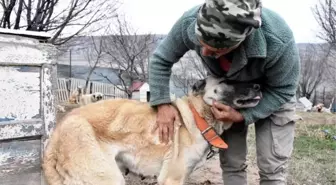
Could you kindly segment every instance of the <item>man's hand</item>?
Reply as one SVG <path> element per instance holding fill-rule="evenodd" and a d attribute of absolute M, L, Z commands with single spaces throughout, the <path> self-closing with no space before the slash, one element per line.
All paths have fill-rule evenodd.
<path fill-rule="evenodd" d="M 157 123 L 156 121 L 157 126 L 154 128 L 157 129 L 158 127 L 159 131 L 159 135 L 160 141 L 166 143 L 166 144 L 171 140 L 173 139 L 174 131 L 174 122 L 179 120 L 179 115 L 177 110 L 172 105 L 168 104 L 158 105 Z"/>
<path fill-rule="evenodd" d="M 227 106 L 223 104 L 216 102 L 214 102 L 212 107 L 211 108 L 213 114 L 216 120 L 222 121 L 225 122 L 232 122 L 236 123 L 244 121 L 244 119 L 242 115 L 237 111 L 229 106 Z"/>

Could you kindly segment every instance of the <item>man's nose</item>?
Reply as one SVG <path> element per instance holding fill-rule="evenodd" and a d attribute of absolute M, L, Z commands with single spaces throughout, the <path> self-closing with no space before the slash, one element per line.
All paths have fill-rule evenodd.
<path fill-rule="evenodd" d="M 204 47 L 202 49 L 202 55 L 205 56 L 211 56 L 215 53 L 214 52 Z"/>

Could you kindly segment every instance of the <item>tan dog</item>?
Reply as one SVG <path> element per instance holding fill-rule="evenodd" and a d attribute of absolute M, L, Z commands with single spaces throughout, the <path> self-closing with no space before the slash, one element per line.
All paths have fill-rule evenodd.
<path fill-rule="evenodd" d="M 94 92 L 96 93 L 88 94 L 84 94 L 80 95 L 80 99 L 79 103 L 81 106 L 96 102 L 100 101 L 101 100 L 102 100 L 104 95 L 103 94 L 99 92 Z"/>
<path fill-rule="evenodd" d="M 80 100 L 80 96 L 82 95 L 82 91 L 83 91 L 81 87 L 79 87 L 81 86 L 77 87 L 77 89 L 73 91 L 69 98 L 69 103 L 74 104 L 79 104 Z"/>
<path fill-rule="evenodd" d="M 71 94 L 69 98 L 69 103 L 73 104 L 77 104 L 77 102 L 80 102 L 76 100 L 78 100 L 78 97 L 77 99 L 78 95 L 77 95 L 78 93 L 75 93 L 75 92 Z"/>
<path fill-rule="evenodd" d="M 179 112 L 181 122 L 175 124 L 175 130 L 174 141 L 166 145 L 159 142 L 158 130 L 153 131 L 156 125 L 157 112 L 148 103 L 144 103 L 134 100 L 122 99 L 106 100 L 84 106 L 73 110 L 58 124 L 51 137 L 45 151 L 42 165 L 46 179 L 49 185 L 125 185 L 123 171 L 128 170 L 133 173 L 145 176 L 157 176 L 159 185 L 182 185 L 189 175 L 205 159 L 210 147 L 197 127 L 192 113 L 189 107 L 189 103 L 193 105 L 199 114 L 220 133 L 223 129 L 224 124 L 214 120 L 210 107 L 214 99 L 237 108 L 253 107 L 258 104 L 261 95 L 259 86 L 250 84 L 229 85 L 219 79 L 210 77 L 194 85 L 192 94 L 172 102 Z"/>

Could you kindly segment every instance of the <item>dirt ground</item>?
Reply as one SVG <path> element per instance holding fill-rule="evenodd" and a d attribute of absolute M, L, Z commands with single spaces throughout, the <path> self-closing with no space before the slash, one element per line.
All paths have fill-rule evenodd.
<path fill-rule="evenodd" d="M 220 156 L 216 155 L 215 156 L 207 161 L 206 162 L 203 167 L 193 172 L 189 178 L 188 177 L 187 181 L 186 185 L 223 185 L 221 170 L 219 166 L 219 157 Z M 248 173 L 248 177 L 249 185 L 257 185 L 259 176 L 258 175 L 258 171 L 255 167 L 255 165 L 249 165 L 248 170 L 247 168 Z M 148 185 L 156 183 L 154 182 L 156 181 L 150 180 L 142 180 L 138 177 L 130 176 L 126 177 L 126 184 L 133 185 Z"/>

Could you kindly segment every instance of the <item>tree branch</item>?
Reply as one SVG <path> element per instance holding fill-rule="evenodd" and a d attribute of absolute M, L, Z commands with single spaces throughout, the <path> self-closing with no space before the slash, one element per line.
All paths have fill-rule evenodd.
<path fill-rule="evenodd" d="M 0 27 L 6 28 L 21 29 L 42 32 L 48 32 L 52 34 L 52 37 L 49 42 L 56 45 L 64 44 L 76 36 L 82 34 L 87 30 L 91 31 L 97 31 L 104 26 L 98 26 L 98 24 L 109 21 L 115 17 L 117 8 L 118 0 L 112 0 L 108 1 L 102 0 L 66 0 L 62 1 L 62 7 L 59 0 L 0 0 L 0 11 L 3 15 L 0 19 Z M 68 3 L 68 7 L 62 8 L 64 3 Z M 22 22 L 26 22 L 23 25 Z M 96 25 L 95 28 L 92 26 Z"/>

